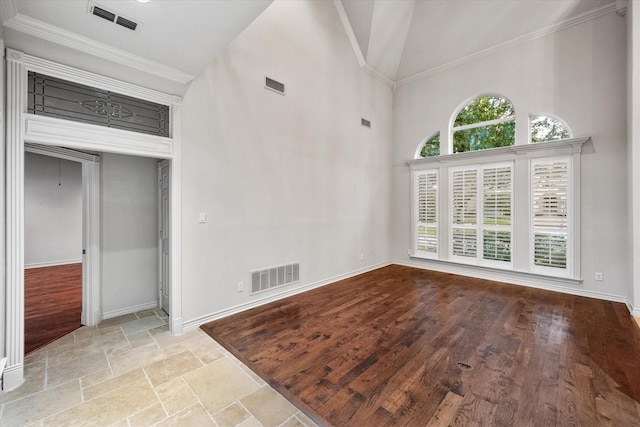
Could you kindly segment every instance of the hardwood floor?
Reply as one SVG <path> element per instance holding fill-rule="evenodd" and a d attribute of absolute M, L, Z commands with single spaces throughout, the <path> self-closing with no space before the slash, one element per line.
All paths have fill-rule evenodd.
<path fill-rule="evenodd" d="M 420 426 L 424 425 L 485 426 L 640 426 L 640 332 L 623 304 L 393 265 L 203 325 L 202 329 L 210 335 L 316 421 L 326 426 Z"/>
<path fill-rule="evenodd" d="M 81 326 L 82 294 L 82 263 L 57 266 L 25 269 L 25 355 L 73 331 Z"/>

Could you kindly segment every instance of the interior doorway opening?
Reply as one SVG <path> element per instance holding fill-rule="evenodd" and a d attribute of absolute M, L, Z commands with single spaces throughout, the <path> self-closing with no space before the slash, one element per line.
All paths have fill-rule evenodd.
<path fill-rule="evenodd" d="M 11 390 L 24 383 L 24 214 L 23 210 L 24 184 L 24 156 L 25 142 L 55 147 L 66 147 L 94 152 L 115 153 L 158 159 L 170 159 L 171 178 L 170 189 L 170 274 L 171 278 L 169 331 L 173 334 L 181 334 L 183 329 L 181 267 L 181 184 L 180 97 L 150 90 L 35 57 L 16 50 L 6 49 L 6 86 L 11 89 L 6 92 L 5 150 L 5 234 L 6 244 L 4 278 L 6 285 L 2 296 L 6 309 L 4 335 L 0 366 L 6 362 L 2 377 L 2 390 Z M 28 72 L 33 70 L 61 79 L 80 82 L 124 95 L 142 99 L 169 107 L 171 136 L 164 137 L 102 127 L 56 118 L 27 113 Z M 85 240 L 83 305 L 82 324 L 95 325 L 102 317 L 100 302 L 100 200 L 93 196 L 99 193 L 100 169 L 98 162 L 83 162 L 83 189 L 86 208 Z M 155 191 L 156 164 L 154 165 L 154 195 Z M 153 238 L 157 245 L 157 234 Z M 157 282 L 154 289 L 157 295 Z"/>
<path fill-rule="evenodd" d="M 80 327 L 82 311 L 82 238 L 83 210 L 82 163 L 49 155 L 30 152 L 27 146 L 25 156 L 25 295 L 25 333 L 24 342 L 26 354 L 44 346 Z"/>

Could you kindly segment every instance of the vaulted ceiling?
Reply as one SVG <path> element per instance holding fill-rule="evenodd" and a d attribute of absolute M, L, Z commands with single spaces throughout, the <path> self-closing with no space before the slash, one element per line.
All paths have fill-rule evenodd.
<path fill-rule="evenodd" d="M 599 13 L 608 13 L 615 8 L 616 0 L 391 0 L 340 0 L 354 34 L 359 49 L 367 65 L 394 83 L 427 72 L 437 70 L 468 57 L 526 40 L 575 23 Z"/>
<path fill-rule="evenodd" d="M 0 16 L 5 44 L 19 48 L 35 38 L 93 55 L 97 58 L 142 71 L 163 79 L 185 85 L 196 75 L 258 16 L 270 5 L 273 0 L 151 0 L 147 3 L 130 0 L 3 0 L 0 4 Z M 601 13 L 608 13 L 616 7 L 616 0 L 333 0 L 362 65 L 389 83 L 397 82 L 437 70 L 465 59 L 544 34 Z M 139 24 L 134 32 L 90 13 L 92 4 Z"/>

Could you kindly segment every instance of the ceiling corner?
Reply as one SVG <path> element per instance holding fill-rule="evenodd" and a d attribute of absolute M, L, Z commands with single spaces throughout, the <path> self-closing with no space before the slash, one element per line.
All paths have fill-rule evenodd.
<path fill-rule="evenodd" d="M 8 21 L 13 18 L 18 14 L 18 9 L 15 0 L 2 0 L 0 3 L 0 24 L 3 25 Z"/>

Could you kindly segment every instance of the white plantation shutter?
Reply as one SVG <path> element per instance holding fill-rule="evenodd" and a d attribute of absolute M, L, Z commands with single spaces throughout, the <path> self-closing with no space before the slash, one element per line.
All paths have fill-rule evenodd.
<path fill-rule="evenodd" d="M 534 268 L 568 269 L 569 242 L 570 170 L 570 158 L 555 159 L 536 160 L 531 162 L 531 187 L 532 225 L 531 229 L 533 249 L 531 253 Z"/>
<path fill-rule="evenodd" d="M 512 164 L 485 167 L 482 172 L 483 185 L 482 190 L 482 221 L 483 259 L 492 261 L 511 262 L 511 252 L 512 180 Z"/>
<path fill-rule="evenodd" d="M 453 169 L 451 175 L 451 207 L 451 255 L 463 257 L 477 257 L 477 252 L 478 240 L 477 219 L 478 213 L 477 206 L 478 174 L 477 167 L 463 168 Z"/>
<path fill-rule="evenodd" d="M 417 171 L 414 178 L 415 186 L 414 192 L 416 199 L 416 219 L 415 224 L 416 228 L 414 253 L 418 256 L 425 255 L 437 255 L 438 249 L 438 224 L 437 220 L 438 182 L 438 174 L 437 170 Z"/>
<path fill-rule="evenodd" d="M 512 189 L 513 163 L 501 163 L 480 166 L 476 165 L 451 169 L 451 238 L 450 245 L 452 258 L 459 257 L 459 261 L 507 268 L 511 266 L 512 254 L 511 238 L 512 234 Z"/>
<path fill-rule="evenodd" d="M 410 160 L 412 188 L 411 245 L 408 250 L 412 256 L 423 259 L 426 267 L 450 264 L 479 266 L 487 271 L 498 270 L 507 277 L 539 279 L 543 276 L 561 278 L 569 283 L 577 283 L 581 280 L 580 207 L 581 146 L 590 139 L 586 137 L 552 141 L 513 148 L 505 147 L 458 155 L 446 155 Z"/>

